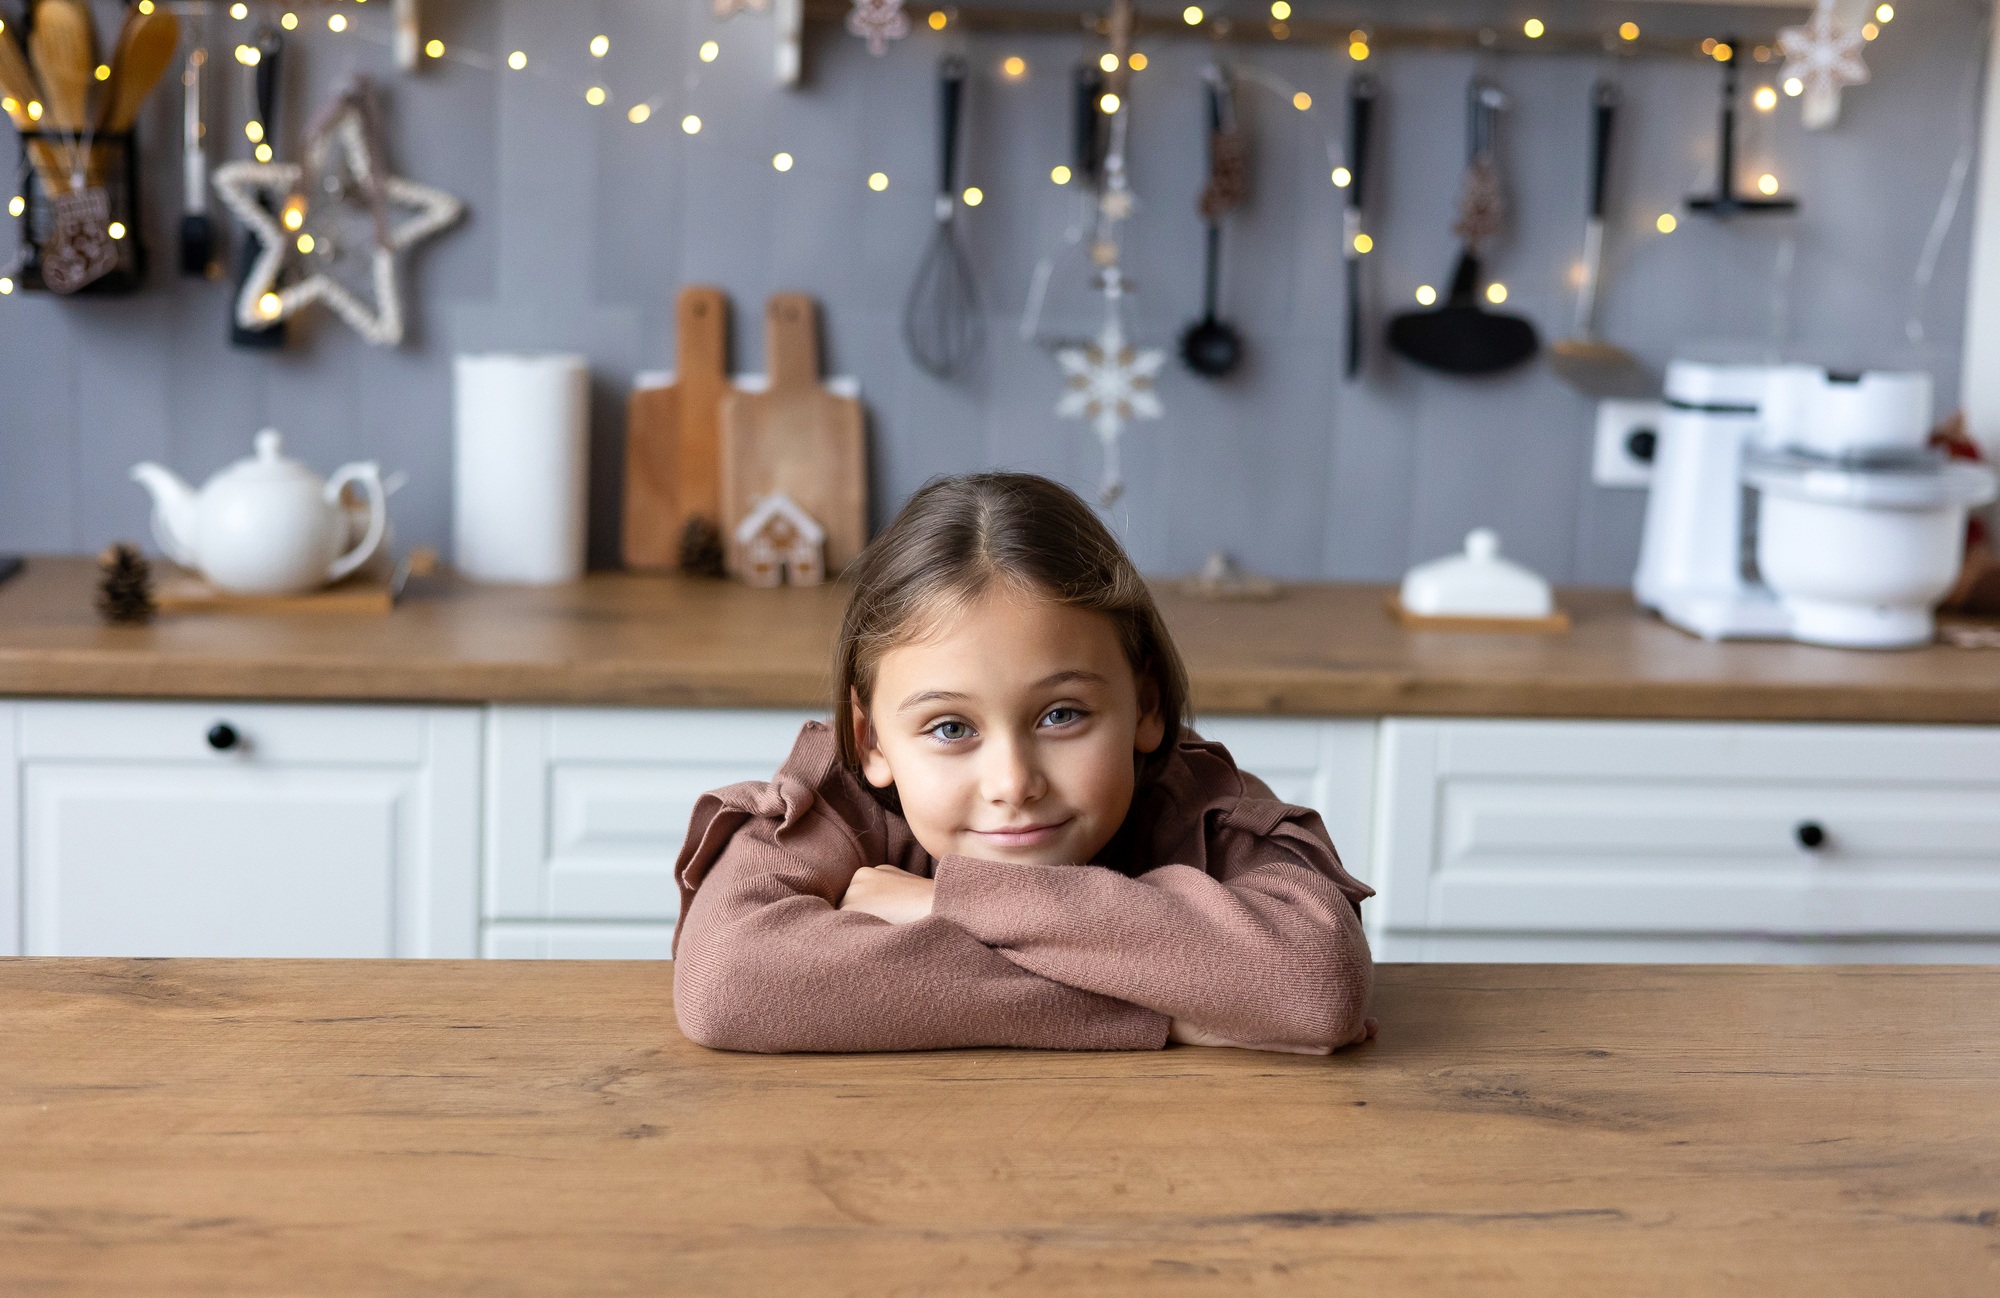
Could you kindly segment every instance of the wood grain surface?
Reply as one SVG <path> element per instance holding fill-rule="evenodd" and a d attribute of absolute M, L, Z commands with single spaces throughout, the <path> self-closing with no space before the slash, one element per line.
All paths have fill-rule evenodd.
<path fill-rule="evenodd" d="M 1187 1047 L 1133 1054 L 1006 1052 L 766 1057 L 709 1053 L 677 1035 L 666 963 L 13 961 L 0 974 L 0 1292 L 42 1295 L 180 1295 L 1067 1294 L 1720 1295 L 1989 1295 L 2000 1290 L 2000 968 L 1384 965 L 1379 975 L 1379 1040 L 1323 1060 Z"/>
<path fill-rule="evenodd" d="M 742 569 L 742 553 L 734 538 L 735 528 L 767 495 L 783 491 L 824 528 L 826 573 L 835 575 L 858 555 L 868 541 L 868 505 L 864 417 L 859 401 L 833 393 L 821 384 L 817 306 L 808 294 L 773 294 L 766 309 L 766 357 L 768 388 L 762 392 L 732 391 L 722 403 L 721 487 L 724 537 L 731 573 Z"/>
<path fill-rule="evenodd" d="M 830 651 L 848 591 L 844 585 L 758 590 L 734 582 L 605 573 L 559 588 L 481 586 L 448 578 L 414 579 L 389 617 L 341 619 L 313 615 L 183 614 L 134 629 L 103 626 L 92 607 L 96 569 L 89 558 L 33 558 L 20 576 L 0 586 L 0 695 L 780 707 L 819 707 L 828 693 Z M 1154 588 L 1190 671 L 1199 713 L 1349 716 L 1426 715 L 2000 723 L 2000 650 L 1933 647 L 1908 651 L 1848 651 L 1795 644 L 1705 643 L 1636 611 L 1624 592 L 1580 589 L 1559 592 L 1575 628 L 1564 636 L 1409 631 L 1386 613 L 1383 586 L 1293 585 L 1274 601 L 1218 603 L 1184 596 L 1164 581 Z"/>
<path fill-rule="evenodd" d="M 644 571 L 677 569 L 683 532 L 690 517 L 701 516 L 721 526 L 720 423 L 722 402 L 729 390 L 727 367 L 728 299 L 720 288 L 691 285 L 682 289 L 676 304 L 676 372 L 671 385 L 634 391 L 628 402 L 622 554 L 626 566 Z"/>

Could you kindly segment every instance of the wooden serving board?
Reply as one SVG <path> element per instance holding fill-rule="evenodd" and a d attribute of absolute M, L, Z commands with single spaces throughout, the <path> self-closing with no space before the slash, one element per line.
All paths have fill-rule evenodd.
<path fill-rule="evenodd" d="M 314 613 L 383 615 L 393 611 L 398 593 L 397 564 L 385 550 L 348 577 L 321 590 L 292 595 L 260 596 L 236 594 L 218 589 L 196 573 L 160 560 L 154 594 L 155 604 L 161 612 Z M 413 553 L 411 571 L 427 567 L 436 560 Z"/>
<path fill-rule="evenodd" d="M 625 566 L 636 569 L 671 569 L 678 565 L 681 539 L 689 518 L 698 516 L 721 522 L 720 445 L 721 404 L 729 391 L 726 363 L 728 300 L 718 287 L 692 286 L 682 289 L 677 302 L 676 348 L 677 367 L 674 381 L 666 386 L 636 390 L 629 400 L 622 547 Z"/>
<path fill-rule="evenodd" d="M 867 540 L 867 489 L 863 414 L 858 399 L 829 392 L 820 382 L 816 305 L 807 294 L 776 294 L 768 301 L 766 317 L 767 390 L 760 392 L 732 391 L 722 407 L 722 468 L 723 526 L 729 572 L 739 572 L 741 561 L 732 532 L 760 499 L 777 490 L 787 494 L 826 529 L 826 573 L 836 574 L 859 554 Z"/>
<path fill-rule="evenodd" d="M 1398 595 L 1392 591 L 1385 599 L 1390 614 L 1404 626 L 1414 630 L 1485 633 L 1561 634 L 1571 630 L 1571 620 L 1565 611 L 1557 608 L 1547 616 L 1538 618 L 1514 617 L 1447 616 L 1424 615 L 1411 612 L 1403 606 Z"/>

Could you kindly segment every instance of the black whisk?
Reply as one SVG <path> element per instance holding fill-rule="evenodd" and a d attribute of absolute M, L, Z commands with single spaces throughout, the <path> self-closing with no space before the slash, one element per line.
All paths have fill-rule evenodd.
<path fill-rule="evenodd" d="M 957 240 L 953 222 L 957 204 L 955 192 L 957 137 L 966 70 L 964 61 L 953 56 L 940 62 L 941 156 L 941 181 L 935 209 L 937 225 L 907 299 L 904 320 L 905 340 L 912 357 L 923 370 L 939 378 L 950 378 L 961 370 L 980 345 L 980 322 L 977 292 L 969 260 Z"/>

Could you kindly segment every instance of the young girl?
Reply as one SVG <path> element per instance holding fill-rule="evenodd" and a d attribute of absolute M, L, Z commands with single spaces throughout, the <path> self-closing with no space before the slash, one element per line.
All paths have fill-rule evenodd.
<path fill-rule="evenodd" d="M 809 722 L 773 782 L 735 784 L 700 798 L 676 870 L 683 901 L 674 968 L 676 1014 L 686 1036 L 708 1047 L 758 1051 L 859 1051 L 985 1046 L 1139 1050 L 1177 1043 L 1321 1054 L 1374 1035 L 1363 1014 L 1373 975 L 1358 909 L 1371 890 L 1344 871 L 1316 812 L 1289 805 L 1186 728 L 1186 673 L 1142 579 L 1097 516 L 1069 490 L 1032 474 L 986 473 L 929 483 L 849 570 L 854 587 L 836 651 L 835 727 Z"/>

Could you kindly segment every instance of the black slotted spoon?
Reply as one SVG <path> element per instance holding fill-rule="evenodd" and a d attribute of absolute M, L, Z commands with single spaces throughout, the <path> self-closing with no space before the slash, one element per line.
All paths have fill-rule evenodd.
<path fill-rule="evenodd" d="M 936 226 L 911 288 L 904 312 L 904 336 L 909 352 L 920 368 L 937 378 L 949 379 L 961 371 L 979 347 L 981 332 L 977 289 L 969 259 L 958 241 L 955 228 L 957 140 L 966 73 L 964 60 L 949 56 L 939 64 L 941 167 L 940 187 L 935 206 Z"/>

